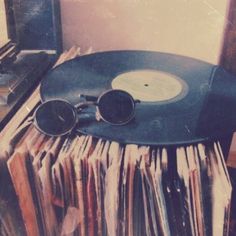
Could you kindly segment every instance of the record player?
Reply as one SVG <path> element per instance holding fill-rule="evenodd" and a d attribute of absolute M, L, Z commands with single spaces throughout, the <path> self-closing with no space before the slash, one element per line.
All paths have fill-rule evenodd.
<path fill-rule="evenodd" d="M 7 32 L 4 36 L 4 29 L 1 29 L 0 52 L 0 130 L 6 124 L 23 102 L 36 86 L 39 82 L 42 76 L 51 66 L 61 51 L 62 46 L 61 41 L 60 16 L 59 3 L 57 0 L 37 1 L 18 1 L 13 0 L 9 1 L 2 1 L 1 6 L 1 20 L 6 23 Z"/>

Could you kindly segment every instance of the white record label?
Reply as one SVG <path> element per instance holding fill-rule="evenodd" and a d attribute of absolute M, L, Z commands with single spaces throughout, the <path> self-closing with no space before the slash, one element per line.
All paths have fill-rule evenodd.
<path fill-rule="evenodd" d="M 161 102 L 171 100 L 183 95 L 184 88 L 186 88 L 186 83 L 181 79 L 174 75 L 160 71 L 150 70 L 135 70 L 137 71 L 132 71 L 121 74 L 114 78 L 111 85 L 113 89 L 119 89 L 124 90 L 132 95 L 134 98 L 144 102 Z"/>

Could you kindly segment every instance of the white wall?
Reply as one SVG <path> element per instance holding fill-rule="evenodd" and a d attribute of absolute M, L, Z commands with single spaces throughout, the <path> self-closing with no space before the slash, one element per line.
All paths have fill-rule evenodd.
<path fill-rule="evenodd" d="M 3 0 L 0 0 L 0 47 L 4 45 L 8 39 L 7 30 L 6 20 L 6 16 L 4 2 Z"/>
<path fill-rule="evenodd" d="M 176 53 L 202 59 L 213 63 L 217 63 L 219 54 L 221 49 L 221 44 L 227 9 L 228 0 L 61 0 L 64 47 L 66 49 L 74 45 L 80 45 L 82 50 L 86 50 L 92 46 L 93 51 L 98 51 L 120 49 L 144 49 Z"/>

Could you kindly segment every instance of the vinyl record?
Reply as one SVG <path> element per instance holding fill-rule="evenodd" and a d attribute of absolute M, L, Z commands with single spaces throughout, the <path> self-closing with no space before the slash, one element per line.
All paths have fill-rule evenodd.
<path fill-rule="evenodd" d="M 41 84 L 40 91 L 42 101 L 47 101 L 53 99 L 64 99 L 75 105 L 81 101 L 81 95 L 93 96 L 97 97 L 108 89 L 123 89 L 140 101 L 136 106 L 134 119 L 122 126 L 115 126 L 102 121 L 97 121 L 95 115 L 96 107 L 88 107 L 79 114 L 80 119 L 77 128 L 79 132 L 122 143 L 130 143 L 154 145 L 171 145 L 188 144 L 218 138 L 231 133 L 236 129 L 236 78 L 219 67 L 196 59 L 172 54 L 144 51 L 113 51 L 96 53 L 79 57 L 66 62 L 52 70 L 46 75 Z"/>

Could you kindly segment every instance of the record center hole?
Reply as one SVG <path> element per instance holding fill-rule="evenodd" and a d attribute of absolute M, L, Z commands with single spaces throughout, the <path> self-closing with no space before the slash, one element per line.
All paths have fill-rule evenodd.
<path fill-rule="evenodd" d="M 150 85 L 148 84 L 144 84 L 145 87 L 148 87 Z"/>

